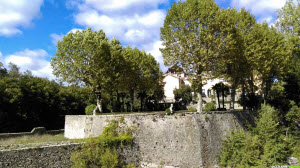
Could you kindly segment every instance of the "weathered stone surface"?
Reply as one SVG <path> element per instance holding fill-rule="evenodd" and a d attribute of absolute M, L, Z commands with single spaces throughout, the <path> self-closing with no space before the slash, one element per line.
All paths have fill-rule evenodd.
<path fill-rule="evenodd" d="M 251 115 L 244 112 L 224 112 L 222 113 L 199 114 L 197 113 L 182 113 L 173 115 L 153 114 L 140 114 L 118 115 L 79 116 L 66 116 L 65 131 L 65 136 L 68 138 L 83 138 L 100 135 L 109 120 L 113 119 L 117 120 L 123 116 L 127 125 L 134 125 L 138 128 L 134 135 L 134 146 L 122 150 L 121 155 L 124 158 L 126 163 L 135 163 L 139 165 L 162 165 L 174 167 L 190 168 L 211 167 L 215 167 L 217 163 L 216 156 L 220 152 L 222 140 L 230 129 L 243 128 L 247 120 L 251 122 Z M 208 121 L 205 120 L 205 115 L 207 115 Z"/>
<path fill-rule="evenodd" d="M 37 135 L 41 135 L 45 133 L 46 133 L 46 129 L 43 127 L 37 127 L 33 128 L 34 129 L 30 132 L 33 134 Z"/>
<path fill-rule="evenodd" d="M 42 167 L 61 168 L 71 167 L 72 163 L 70 160 L 71 154 L 73 152 L 78 149 L 78 147 L 82 144 L 76 144 L 75 143 L 71 144 L 57 145 L 44 146 L 32 148 L 28 148 L 13 150 L 0 150 L 0 166 L 1 168 L 12 167 L 14 168 L 19 167 L 38 168 Z"/>

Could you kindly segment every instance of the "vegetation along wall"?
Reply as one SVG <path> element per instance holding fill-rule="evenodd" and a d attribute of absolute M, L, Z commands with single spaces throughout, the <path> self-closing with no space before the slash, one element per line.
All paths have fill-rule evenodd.
<path fill-rule="evenodd" d="M 176 167 L 214 167 L 217 163 L 217 155 L 220 151 L 221 147 L 221 143 L 227 132 L 231 129 L 241 128 L 245 126 L 247 120 L 251 122 L 253 118 L 247 112 L 215 112 L 210 114 L 188 113 L 178 113 L 174 115 L 154 114 L 132 114 L 122 115 L 72 116 L 66 116 L 65 125 L 65 137 L 70 138 L 83 138 L 100 135 L 104 127 L 108 124 L 109 120 L 117 120 L 123 118 L 127 125 L 132 125 L 137 127 L 136 131 L 134 133 L 134 142 L 132 147 L 126 152 L 120 155 L 124 156 L 126 162 L 143 166 L 156 167 L 160 165 Z"/>

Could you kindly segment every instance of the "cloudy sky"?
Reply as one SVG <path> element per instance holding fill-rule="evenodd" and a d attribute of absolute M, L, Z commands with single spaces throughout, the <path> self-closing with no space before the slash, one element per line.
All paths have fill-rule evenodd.
<path fill-rule="evenodd" d="M 166 68 L 163 64 L 163 59 L 159 50 L 162 46 L 160 40 L 160 28 L 163 24 L 167 11 L 176 0 L 29 0 L 0 0 L 0 62 L 7 66 L 10 61 L 18 65 L 22 71 L 31 70 L 34 76 L 47 77 L 54 80 L 51 70 L 50 61 L 56 51 L 56 44 L 57 40 L 61 40 L 63 35 L 69 32 L 90 27 L 94 30 L 103 29 L 106 34 L 109 38 L 115 37 L 120 40 L 124 46 L 128 45 L 142 49 L 152 54 L 160 64 L 161 69 L 165 72 Z M 276 10 L 284 6 L 285 0 L 216 0 L 216 3 L 222 8 L 234 7 L 238 9 L 243 8 L 249 9 L 259 22 L 267 21 L 271 25 L 276 19 Z"/>

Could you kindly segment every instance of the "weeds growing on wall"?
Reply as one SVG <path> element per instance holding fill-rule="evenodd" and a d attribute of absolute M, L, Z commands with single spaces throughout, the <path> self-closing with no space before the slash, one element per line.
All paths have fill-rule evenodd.
<path fill-rule="evenodd" d="M 120 160 L 118 150 L 116 150 L 125 146 L 131 145 L 133 141 L 133 137 L 132 133 L 137 128 L 133 127 L 129 127 L 125 126 L 121 128 L 120 126 L 121 124 L 126 125 L 124 118 L 121 118 L 120 121 L 115 120 L 111 120 L 107 126 L 104 129 L 101 135 L 97 137 L 87 139 L 85 144 L 81 148 L 80 150 L 73 153 L 70 160 L 74 163 L 73 168 L 81 168 L 92 167 L 111 168 L 115 167 L 132 168 L 136 166 L 134 164 L 126 165 Z"/>

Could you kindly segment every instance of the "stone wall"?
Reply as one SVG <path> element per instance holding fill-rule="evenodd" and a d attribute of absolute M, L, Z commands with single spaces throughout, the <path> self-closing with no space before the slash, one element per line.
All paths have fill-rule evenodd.
<path fill-rule="evenodd" d="M 4 139 L 20 137 L 25 136 L 39 135 L 48 134 L 54 135 L 64 133 L 64 130 L 63 129 L 57 130 L 48 130 L 48 131 L 43 127 L 35 127 L 37 128 L 32 128 L 34 129 L 30 132 L 26 132 L 12 133 L 0 133 L 0 140 Z"/>
<path fill-rule="evenodd" d="M 1 168 L 12 167 L 14 168 L 19 167 L 23 167 L 38 168 L 42 167 L 61 168 L 66 168 L 71 167 L 72 163 L 70 160 L 71 154 L 73 151 L 77 150 L 77 148 L 82 144 L 78 144 L 74 143 L 73 144 L 69 144 L 50 146 L 44 146 L 32 148 L 28 148 L 13 150 L 0 150 L 0 166 Z"/>
<path fill-rule="evenodd" d="M 66 116 L 65 125 L 65 137 L 74 139 L 75 138 L 83 138 L 100 135 L 104 127 L 108 122 L 110 120 L 117 120 L 123 116 L 127 125 L 134 125 L 138 128 L 134 135 L 134 145 L 130 148 L 123 151 L 121 155 L 125 160 L 126 163 L 135 163 L 139 165 L 145 165 L 155 167 L 162 164 L 166 166 L 181 167 L 185 168 L 212 167 L 216 166 L 217 162 L 217 154 L 220 152 L 222 139 L 223 139 L 230 129 L 233 129 L 245 127 L 246 121 L 251 123 L 253 119 L 249 113 L 245 112 L 224 112 L 220 113 L 217 112 L 206 114 L 188 113 L 179 113 L 174 115 L 154 114 L 139 114 L 117 115 L 80 116 Z"/>

